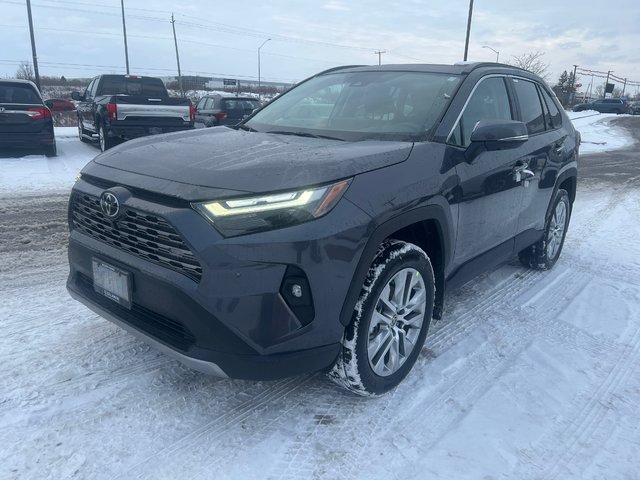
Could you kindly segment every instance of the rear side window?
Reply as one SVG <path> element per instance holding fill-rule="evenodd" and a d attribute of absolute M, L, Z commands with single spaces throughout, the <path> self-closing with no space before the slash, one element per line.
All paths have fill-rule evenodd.
<path fill-rule="evenodd" d="M 0 84 L 0 103 L 27 104 L 42 104 L 42 100 L 32 86 L 28 84 L 9 83 L 7 84 Z"/>
<path fill-rule="evenodd" d="M 526 125 L 529 134 L 535 134 L 545 131 L 545 125 L 541 101 L 535 83 L 520 79 L 513 79 L 514 85 L 520 106 L 522 120 Z"/>
<path fill-rule="evenodd" d="M 548 127 L 551 129 L 559 128 L 562 123 L 562 119 L 561 114 L 556 104 L 551 97 L 544 88 L 540 88 L 542 95 L 544 101 L 547 107 L 547 110 L 545 110 L 545 115 Z"/>
<path fill-rule="evenodd" d="M 468 102 L 460 119 L 449 140 L 451 144 L 467 147 L 470 143 L 471 134 L 479 121 L 485 119 L 508 120 L 513 119 L 509 98 L 503 77 L 491 77 L 480 81 Z"/>

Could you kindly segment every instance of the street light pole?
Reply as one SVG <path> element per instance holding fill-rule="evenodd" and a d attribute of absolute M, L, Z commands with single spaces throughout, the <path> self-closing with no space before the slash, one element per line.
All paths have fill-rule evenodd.
<path fill-rule="evenodd" d="M 271 38 L 268 38 L 259 46 L 257 51 L 258 53 L 258 89 L 259 101 L 261 98 L 261 49 L 267 42 L 271 40 Z"/>
<path fill-rule="evenodd" d="M 468 55 L 468 50 L 470 35 L 471 24 L 473 7 L 473 0 L 470 0 L 469 9 L 467 28 L 464 55 L 464 61 L 467 61 Z"/>
<path fill-rule="evenodd" d="M 484 45 L 482 48 L 486 48 L 492 50 L 495 54 L 496 52 L 496 63 L 499 63 L 499 54 L 500 52 L 496 50 L 489 46 Z"/>

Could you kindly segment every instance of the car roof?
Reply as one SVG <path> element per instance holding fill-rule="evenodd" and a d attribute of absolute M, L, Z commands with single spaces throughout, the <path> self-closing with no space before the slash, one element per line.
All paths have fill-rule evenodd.
<path fill-rule="evenodd" d="M 340 67 L 336 67 L 319 73 L 319 75 L 345 70 L 352 71 L 400 71 L 415 72 L 438 73 L 458 75 L 467 75 L 473 71 L 481 69 L 492 70 L 510 71 L 514 73 L 533 75 L 532 73 L 518 67 L 501 63 L 487 62 L 460 62 L 452 65 L 440 64 L 399 64 L 377 65 L 356 65 Z"/>
<path fill-rule="evenodd" d="M 248 96 L 238 96 L 230 94 L 226 95 L 226 94 L 213 93 L 211 94 L 206 94 L 201 97 L 202 98 L 210 98 L 229 99 L 250 100 L 260 100 L 256 97 Z"/>
<path fill-rule="evenodd" d="M 29 80 L 19 79 L 0 79 L 0 83 L 10 83 L 27 84 L 32 86 L 37 89 L 35 83 Z"/>

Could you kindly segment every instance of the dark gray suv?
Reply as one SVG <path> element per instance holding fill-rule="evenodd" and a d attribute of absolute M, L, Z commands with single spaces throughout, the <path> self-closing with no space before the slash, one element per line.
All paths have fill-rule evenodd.
<path fill-rule="evenodd" d="M 432 319 L 443 316 L 444 292 L 517 255 L 525 266 L 542 270 L 552 267 L 560 255 L 575 197 L 579 136 L 544 81 L 523 70 L 500 64 L 398 65 L 335 68 L 314 76 L 284 94 L 234 128 L 219 127 L 134 140 L 98 156 L 84 168 L 70 196 L 69 293 L 96 312 L 194 368 L 220 376 L 253 379 L 270 379 L 324 369 L 335 382 L 361 395 L 376 395 L 392 389 L 408 374 L 422 348 Z"/>

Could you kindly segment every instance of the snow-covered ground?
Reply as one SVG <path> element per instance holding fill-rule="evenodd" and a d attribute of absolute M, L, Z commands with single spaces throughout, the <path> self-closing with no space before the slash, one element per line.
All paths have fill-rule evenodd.
<path fill-rule="evenodd" d="M 80 142 L 66 130 L 59 130 L 59 157 L 0 158 L 0 356 L 0 479 L 311 479 L 539 479 L 632 480 L 640 477 L 640 242 L 640 167 L 634 182 L 619 183 L 614 177 L 582 177 L 562 258 L 551 272 L 535 272 L 511 263 L 481 277 L 448 296 L 444 319 L 434 324 L 414 370 L 396 390 L 379 399 L 364 399 L 340 390 L 317 373 L 273 382 L 220 381 L 184 368 L 73 301 L 66 295 L 66 195 L 79 169 L 99 151 Z M 629 134 L 608 124 L 610 116 L 575 118 L 584 140 L 602 151 L 631 142 Z M 615 170 L 616 156 L 592 156 L 585 161 L 609 162 Z"/>

